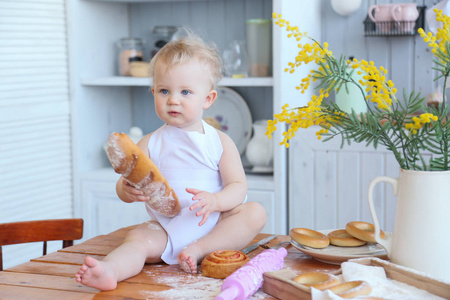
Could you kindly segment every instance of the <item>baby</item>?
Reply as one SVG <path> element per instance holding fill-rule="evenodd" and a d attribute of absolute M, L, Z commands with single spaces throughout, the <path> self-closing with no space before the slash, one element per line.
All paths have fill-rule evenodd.
<path fill-rule="evenodd" d="M 118 282 L 138 274 L 146 263 L 157 263 L 163 261 L 169 264 L 179 264 L 182 269 L 191 274 L 197 274 L 197 266 L 205 255 L 216 250 L 232 249 L 237 250 L 242 249 L 261 231 L 266 221 L 266 212 L 258 202 L 246 202 L 247 182 L 238 150 L 229 136 L 207 124 L 203 119 L 203 112 L 213 104 L 217 97 L 216 85 L 221 80 L 223 67 L 220 55 L 216 48 L 191 33 L 181 40 L 169 42 L 155 55 L 150 64 L 150 73 L 153 78 L 152 90 L 157 115 L 165 124 L 155 131 L 146 135 L 139 141 L 138 146 L 153 160 L 178 196 L 182 208 L 179 214 L 172 218 L 165 217 L 153 210 L 146 203 L 146 208 L 152 220 L 139 225 L 128 233 L 123 243 L 100 261 L 88 256 L 83 265 L 75 276 L 77 281 L 85 285 L 103 290 L 111 290 L 116 288 Z M 117 182 L 117 195 L 125 202 L 146 202 L 149 198 L 121 178 Z"/>

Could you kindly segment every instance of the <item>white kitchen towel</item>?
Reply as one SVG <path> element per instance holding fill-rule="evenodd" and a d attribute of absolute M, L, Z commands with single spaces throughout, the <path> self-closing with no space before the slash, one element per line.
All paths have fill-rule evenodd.
<path fill-rule="evenodd" d="M 395 280 L 392 280 L 386 277 L 385 270 L 381 267 L 368 266 L 353 262 L 345 262 L 341 264 L 343 282 L 344 281 L 363 280 L 369 283 L 372 289 L 370 296 L 389 299 L 404 300 L 421 300 L 425 299 L 430 300 L 445 300 L 445 299 L 434 295 L 426 291 Z M 312 288 L 312 300 L 329 300 L 344 299 L 327 290 L 322 291 Z"/>

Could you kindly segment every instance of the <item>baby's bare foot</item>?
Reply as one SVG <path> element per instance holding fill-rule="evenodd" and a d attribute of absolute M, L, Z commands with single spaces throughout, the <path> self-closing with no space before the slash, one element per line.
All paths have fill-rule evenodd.
<path fill-rule="evenodd" d="M 85 263 L 79 270 L 75 275 L 76 281 L 90 287 L 93 287 L 103 291 L 112 290 L 117 287 L 117 281 L 114 276 L 114 273 L 111 267 L 105 263 L 88 256 L 84 261 Z"/>
<path fill-rule="evenodd" d="M 186 272 L 190 274 L 197 274 L 197 264 L 200 257 L 199 256 L 197 251 L 191 247 L 191 248 L 187 247 L 181 251 L 177 258 L 179 264 L 182 269 Z"/>

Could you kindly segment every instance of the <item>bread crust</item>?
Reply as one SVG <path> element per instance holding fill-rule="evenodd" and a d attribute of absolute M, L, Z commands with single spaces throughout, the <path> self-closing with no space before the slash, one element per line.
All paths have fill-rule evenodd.
<path fill-rule="evenodd" d="M 344 229 L 339 229 L 341 230 L 336 230 L 329 233 L 328 236 L 330 240 L 330 244 L 337 246 L 344 247 L 353 247 L 365 245 L 367 242 L 356 238 L 351 235 Z"/>
<path fill-rule="evenodd" d="M 124 179 L 128 181 L 134 187 L 141 190 L 144 194 L 150 198 L 147 202 L 152 209 L 161 214 L 167 217 L 173 217 L 179 213 L 181 208 L 178 198 L 175 192 L 170 186 L 155 164 L 125 133 L 119 133 L 113 132 L 109 137 L 107 141 L 107 155 L 115 172 L 122 175 Z"/>
<path fill-rule="evenodd" d="M 366 241 L 367 242 L 376 243 L 374 235 L 374 225 L 370 223 L 359 221 L 355 221 L 347 223 L 346 227 L 346 231 L 352 236 L 360 240 Z M 385 238 L 385 234 L 381 229 L 380 231 L 380 236 L 383 240 Z"/>
<path fill-rule="evenodd" d="M 297 276 L 292 279 L 293 281 L 304 285 L 309 287 L 313 287 L 317 289 L 322 291 L 340 283 L 340 282 L 337 276 L 331 274 L 320 272 L 306 272 L 308 273 L 304 273 Z"/>
<path fill-rule="evenodd" d="M 329 290 L 331 291 L 342 298 L 347 299 L 354 298 L 358 296 L 370 294 L 372 289 L 371 288 L 369 284 L 365 281 L 350 281 L 343 283 L 330 287 Z"/>
<path fill-rule="evenodd" d="M 313 248 L 325 248 L 329 246 L 330 241 L 328 237 L 320 232 L 313 230 L 305 228 L 292 228 L 289 233 L 290 237 L 298 243 L 302 245 L 307 246 Z"/>

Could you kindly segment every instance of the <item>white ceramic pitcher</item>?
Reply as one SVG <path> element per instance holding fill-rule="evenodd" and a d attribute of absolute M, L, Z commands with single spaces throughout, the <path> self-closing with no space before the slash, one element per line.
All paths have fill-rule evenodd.
<path fill-rule="evenodd" d="M 246 156 L 248 160 L 253 166 L 252 171 L 257 172 L 273 172 L 273 139 L 268 139 L 265 134 L 267 126 L 267 120 L 256 120 L 253 125 L 253 136 L 248 145 L 246 149 Z"/>
<path fill-rule="evenodd" d="M 414 171 L 402 169 L 398 178 L 387 177 L 383 176 L 377 177 L 371 181 L 368 191 L 369 208 L 373 219 L 375 230 L 375 240 L 386 249 L 389 258 L 394 263 L 430 274 L 434 278 L 450 282 L 450 171 Z M 392 235 L 384 240 L 380 238 L 380 226 L 373 203 L 373 189 L 378 182 L 386 182 L 392 185 L 394 194 L 397 198 L 395 221 Z"/>

